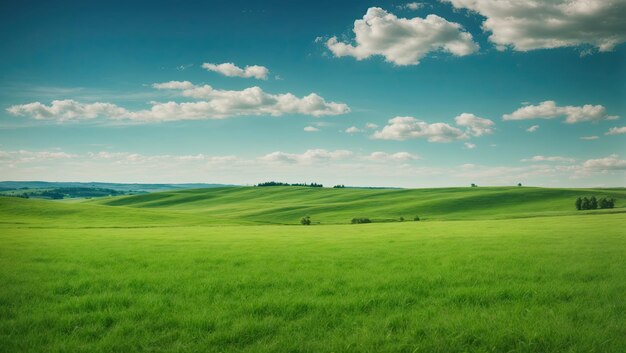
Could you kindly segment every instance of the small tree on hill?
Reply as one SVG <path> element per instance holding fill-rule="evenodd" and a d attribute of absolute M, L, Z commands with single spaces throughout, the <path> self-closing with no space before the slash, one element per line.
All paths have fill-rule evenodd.
<path fill-rule="evenodd" d="M 301 218 L 300 223 L 303 225 L 310 225 L 311 223 L 310 217 L 308 216 L 306 216 Z"/>
<path fill-rule="evenodd" d="M 420 217 L 416 215 L 413 220 L 416 221 L 420 221 Z"/>
<path fill-rule="evenodd" d="M 590 200 L 586 197 L 585 196 L 582 200 L 582 202 L 581 209 L 586 210 L 590 208 Z"/>
<path fill-rule="evenodd" d="M 471 187 L 478 187 L 478 185 L 474 183 L 473 184 L 472 182 Z"/>
<path fill-rule="evenodd" d="M 577 210 L 581 210 L 582 208 L 582 203 L 583 201 L 581 197 L 578 197 L 575 202 L 575 205 Z"/>
<path fill-rule="evenodd" d="M 589 203 L 589 208 L 592 209 L 597 209 L 598 207 L 598 202 L 595 196 L 591 196 Z"/>
<path fill-rule="evenodd" d="M 518 183 L 517 185 L 518 187 L 522 187 L 522 183 Z"/>

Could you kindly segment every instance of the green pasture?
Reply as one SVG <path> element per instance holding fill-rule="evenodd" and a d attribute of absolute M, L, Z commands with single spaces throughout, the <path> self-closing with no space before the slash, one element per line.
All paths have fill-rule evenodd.
<path fill-rule="evenodd" d="M 577 190 L 571 189 L 504 188 L 396 190 L 281 188 L 202 189 L 112 198 L 73 203 L 0 197 L 0 352 L 432 352 L 623 352 L 626 342 L 626 213 L 622 213 L 626 194 L 622 189 Z M 614 210 L 574 211 L 574 198 L 587 195 L 608 196 L 618 199 Z M 387 220 L 419 214 L 425 221 L 349 225 L 351 217 Z M 322 224 L 307 226 L 295 225 L 304 213 Z"/>

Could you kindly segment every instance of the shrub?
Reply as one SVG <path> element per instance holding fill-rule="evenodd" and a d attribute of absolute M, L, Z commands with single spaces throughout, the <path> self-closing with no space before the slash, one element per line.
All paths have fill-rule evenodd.
<path fill-rule="evenodd" d="M 300 223 L 303 225 L 310 225 L 311 223 L 310 217 L 308 216 L 306 216 L 301 218 Z"/>
<path fill-rule="evenodd" d="M 420 217 L 416 215 L 413 220 L 416 221 L 420 221 Z"/>
<path fill-rule="evenodd" d="M 370 219 L 368 218 L 353 218 L 351 222 L 353 224 L 371 223 L 372 223 Z"/>
<path fill-rule="evenodd" d="M 405 221 L 404 217 L 401 216 L 399 219 L 400 222 L 404 222 Z"/>

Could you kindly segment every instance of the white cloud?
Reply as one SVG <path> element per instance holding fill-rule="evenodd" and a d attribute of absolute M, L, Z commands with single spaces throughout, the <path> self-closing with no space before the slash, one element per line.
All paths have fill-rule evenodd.
<path fill-rule="evenodd" d="M 213 64 L 211 63 L 203 63 L 201 68 L 207 69 L 205 70 L 216 72 L 229 77 L 255 78 L 258 79 L 267 80 L 269 71 L 266 67 L 257 65 L 247 66 L 243 69 L 239 67 L 232 63 Z"/>
<path fill-rule="evenodd" d="M 454 140 L 465 139 L 469 137 L 463 131 L 446 123 L 436 123 L 430 124 L 416 119 L 412 117 L 396 117 L 388 120 L 388 125 L 384 126 L 382 130 L 375 132 L 371 137 L 375 139 L 396 140 L 405 140 L 415 138 L 425 138 L 432 142 L 449 142 Z"/>
<path fill-rule="evenodd" d="M 344 130 L 344 132 L 352 134 L 353 133 L 357 133 L 361 132 L 361 129 L 360 129 L 355 126 L 352 126 Z"/>
<path fill-rule="evenodd" d="M 612 154 L 607 157 L 598 159 L 591 159 L 584 162 L 582 166 L 584 170 L 589 171 L 607 172 L 613 170 L 626 170 L 626 160 L 621 160 L 617 154 Z"/>
<path fill-rule="evenodd" d="M 575 159 L 566 157 L 558 156 L 548 156 L 536 155 L 538 156 L 534 156 L 531 158 L 523 159 L 520 161 L 525 162 L 561 162 L 572 163 L 576 161 Z"/>
<path fill-rule="evenodd" d="M 53 150 L 54 151 L 32 151 L 24 150 L 10 151 L 6 151 L 0 150 L 0 161 L 4 162 L 15 163 L 25 163 L 47 161 L 54 160 L 71 159 L 77 156 L 73 154 L 69 154 L 65 152 Z"/>
<path fill-rule="evenodd" d="M 473 136 L 480 136 L 489 134 L 493 133 L 494 122 L 488 119 L 478 117 L 473 114 L 467 113 L 463 113 L 455 118 L 456 125 L 466 127 L 469 134 Z"/>
<path fill-rule="evenodd" d="M 412 10 L 414 11 L 422 8 L 426 5 L 425 4 L 416 2 L 411 2 L 400 6 L 398 7 L 400 8 Z"/>
<path fill-rule="evenodd" d="M 616 127 L 610 128 L 608 132 L 605 133 L 605 135 L 611 135 L 626 134 L 626 126 L 622 127 Z"/>
<path fill-rule="evenodd" d="M 599 139 L 599 136 L 595 136 L 595 135 L 593 136 L 586 136 L 580 137 L 580 139 L 585 140 L 594 140 Z"/>
<path fill-rule="evenodd" d="M 626 41 L 626 3 L 622 0 L 554 0 L 548 1 L 526 0 L 442 0 L 450 3 L 456 8 L 462 8 L 474 11 L 485 17 L 482 27 L 485 32 L 492 32 L 489 38 L 500 51 L 510 47 L 518 51 L 525 51 L 537 49 L 590 45 L 597 48 L 601 51 L 612 51 L 616 45 Z"/>
<path fill-rule="evenodd" d="M 533 125 L 531 126 L 525 131 L 530 132 L 531 132 L 531 133 L 536 131 L 541 127 L 538 125 Z"/>
<path fill-rule="evenodd" d="M 363 159 L 380 162 L 386 162 L 390 161 L 397 162 L 402 162 L 421 159 L 416 155 L 406 152 L 389 153 L 383 152 L 377 151 L 379 152 L 374 152 L 364 157 Z"/>
<path fill-rule="evenodd" d="M 60 121 L 92 119 L 100 117 L 116 120 L 129 120 L 143 122 L 156 122 L 182 120 L 221 119 L 238 116 L 250 116 L 261 115 L 280 116 L 286 114 L 298 114 L 318 116 L 345 114 L 350 111 L 349 107 L 344 103 L 327 102 L 317 94 L 313 93 L 300 98 L 290 93 L 280 94 L 268 94 L 258 87 L 251 87 L 240 91 L 215 89 L 208 85 L 197 86 L 188 81 L 171 81 L 163 83 L 157 83 L 152 86 L 160 90 L 166 89 L 179 91 L 182 96 L 200 100 L 192 102 L 152 102 L 152 108 L 144 110 L 131 111 L 110 103 L 82 103 L 72 100 L 55 100 L 48 106 L 38 102 L 9 107 L 6 111 L 17 116 L 30 116 L 36 119 L 44 119 Z"/>
<path fill-rule="evenodd" d="M 47 106 L 39 102 L 11 106 L 7 110 L 10 114 L 18 116 L 28 115 L 38 120 L 53 120 L 62 121 L 94 119 L 98 117 L 106 117 L 114 119 L 119 119 L 128 116 L 129 112 L 125 109 L 110 103 L 95 103 L 83 104 L 73 100 L 68 99 L 66 100 L 54 100 Z"/>
<path fill-rule="evenodd" d="M 304 126 L 304 131 L 307 132 L 316 132 L 320 131 L 320 129 L 316 127 L 312 126 L 306 126 L 305 128 Z"/>
<path fill-rule="evenodd" d="M 432 14 L 424 18 L 417 17 L 409 19 L 405 18 L 400 18 L 380 8 L 370 7 L 363 18 L 354 22 L 355 45 L 339 41 L 335 36 L 327 40 L 326 45 L 331 52 L 337 57 L 350 56 L 360 60 L 376 55 L 382 55 L 386 61 L 399 65 L 415 65 L 430 52 L 439 51 L 448 52 L 457 56 L 464 56 L 474 53 L 479 49 L 478 44 L 474 42 L 470 33 L 464 31 L 460 24 L 450 22 L 439 16 Z"/>
<path fill-rule="evenodd" d="M 353 155 L 352 151 L 342 150 L 329 151 L 324 149 L 310 149 L 300 154 L 288 153 L 277 151 L 273 152 L 259 158 L 262 161 L 282 163 L 296 163 L 309 164 L 319 162 L 338 160 L 345 159 Z"/>
<path fill-rule="evenodd" d="M 469 113 L 463 113 L 455 118 L 456 125 L 466 130 L 464 131 L 459 128 L 446 123 L 429 123 L 410 117 L 396 117 L 389 120 L 388 125 L 384 126 L 382 130 L 375 132 L 371 137 L 375 139 L 396 140 L 405 140 L 415 138 L 425 138 L 431 142 L 449 142 L 455 140 L 461 140 L 470 138 L 470 136 L 481 136 L 491 134 L 495 123 L 488 119 L 481 118 Z"/>
<path fill-rule="evenodd" d="M 470 149 L 475 149 L 476 147 L 476 145 L 472 143 L 466 142 L 465 144 L 464 142 L 465 148 Z"/>
<path fill-rule="evenodd" d="M 518 120 L 541 119 L 552 119 L 560 117 L 565 117 L 565 122 L 570 124 L 588 121 L 596 122 L 603 120 L 614 120 L 620 118 L 617 116 L 609 116 L 606 112 L 606 108 L 601 105 L 591 105 L 587 104 L 583 106 L 557 106 L 554 101 L 545 101 L 537 105 L 528 105 L 520 108 L 510 114 L 506 114 L 502 116 L 503 120 Z"/>
<path fill-rule="evenodd" d="M 378 125 L 373 123 L 366 123 L 365 128 L 368 129 L 377 129 L 378 127 Z"/>

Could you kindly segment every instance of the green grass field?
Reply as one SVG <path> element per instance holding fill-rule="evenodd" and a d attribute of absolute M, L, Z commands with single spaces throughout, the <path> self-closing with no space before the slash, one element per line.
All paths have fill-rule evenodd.
<path fill-rule="evenodd" d="M 573 190 L 569 189 L 509 188 L 386 190 L 293 188 L 226 188 L 190 190 L 110 198 L 71 203 L 0 197 L 0 352 L 623 352 L 626 345 L 626 189 Z M 615 196 L 618 207 L 612 210 L 575 211 L 573 203 L 576 196 Z M 424 221 L 349 225 L 351 217 L 366 217 L 379 220 L 411 218 L 417 213 Z M 320 225 L 295 225 L 305 213 Z"/>

